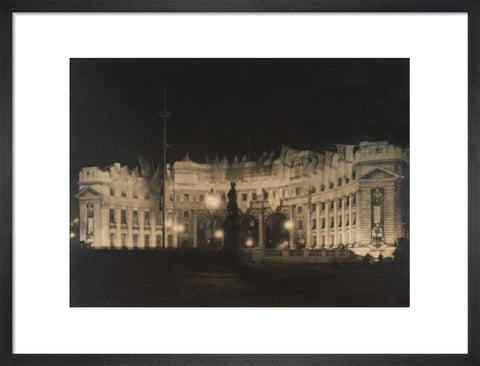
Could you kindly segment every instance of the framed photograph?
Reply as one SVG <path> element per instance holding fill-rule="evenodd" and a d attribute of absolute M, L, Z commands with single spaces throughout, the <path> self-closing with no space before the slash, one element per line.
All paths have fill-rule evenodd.
<path fill-rule="evenodd" d="M 478 168 L 478 5 L 468 1 L 400 2 L 394 6 L 389 1 L 321 2 L 147 2 L 9 2 L 2 6 L 1 139 L 1 316 L 2 364 L 218 364 L 473 365 L 479 363 L 477 210 Z"/>

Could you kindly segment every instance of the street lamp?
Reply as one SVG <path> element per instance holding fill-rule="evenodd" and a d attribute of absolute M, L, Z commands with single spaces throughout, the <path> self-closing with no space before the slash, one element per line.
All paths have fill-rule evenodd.
<path fill-rule="evenodd" d="M 216 229 L 216 223 L 215 210 L 219 208 L 220 202 L 219 198 L 214 195 L 212 190 L 212 194 L 206 197 L 206 205 L 207 211 L 210 215 L 212 222 L 212 241 L 213 247 L 215 247 Z M 222 238 L 223 236 L 223 231 L 222 233 Z"/>

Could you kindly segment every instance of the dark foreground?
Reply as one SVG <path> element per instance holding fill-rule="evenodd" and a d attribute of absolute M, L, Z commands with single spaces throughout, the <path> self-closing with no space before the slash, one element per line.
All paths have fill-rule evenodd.
<path fill-rule="evenodd" d="M 319 264 L 307 266 L 272 265 L 260 267 L 249 264 L 240 265 L 229 261 L 222 252 L 200 251 L 133 251 L 75 250 L 71 252 L 70 303 L 71 307 L 230 307 L 234 306 L 263 307 L 319 306 L 324 307 L 409 307 L 409 289 L 408 270 L 396 264 L 377 264 L 365 265 L 360 263 L 342 264 Z"/>

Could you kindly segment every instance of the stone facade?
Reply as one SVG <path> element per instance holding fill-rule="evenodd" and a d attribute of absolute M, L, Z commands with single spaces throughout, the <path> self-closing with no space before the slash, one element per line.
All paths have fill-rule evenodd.
<path fill-rule="evenodd" d="M 265 153 L 253 161 L 245 157 L 228 162 L 226 158 L 209 160 L 205 163 L 194 162 L 188 156 L 169 167 L 167 186 L 167 248 L 177 248 L 181 246 L 204 247 L 221 247 L 221 234 L 217 235 L 226 214 L 226 195 L 232 182 L 236 182 L 238 207 L 244 213 L 248 244 L 254 247 L 278 249 L 313 249 L 347 247 L 359 255 L 390 256 L 399 238 L 408 238 L 409 194 L 409 151 L 383 141 L 377 142 L 362 142 L 357 145 L 337 145 L 325 152 L 298 151 L 283 145 L 280 153 Z M 84 167 L 79 174 L 79 191 L 76 196 L 79 200 L 80 212 L 80 239 L 97 248 L 111 247 L 120 248 L 156 248 L 162 245 L 162 228 L 158 182 L 159 172 L 145 166 L 133 170 L 116 163 L 106 168 Z M 210 196 L 216 197 L 217 206 L 209 207 Z"/>

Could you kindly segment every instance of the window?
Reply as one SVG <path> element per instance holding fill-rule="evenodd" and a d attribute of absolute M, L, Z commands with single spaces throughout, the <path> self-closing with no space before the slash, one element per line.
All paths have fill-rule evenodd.
<path fill-rule="evenodd" d="M 173 201 L 173 195 L 169 195 L 169 201 Z"/>
<path fill-rule="evenodd" d="M 161 237 L 160 235 L 156 235 L 156 247 L 159 248 L 161 247 Z"/>
<path fill-rule="evenodd" d="M 263 199 L 266 200 L 268 199 L 269 193 L 268 191 L 264 190 L 263 191 Z"/>
<path fill-rule="evenodd" d="M 300 178 L 301 176 L 301 170 L 302 166 L 300 162 L 296 162 L 298 163 L 295 163 L 294 170 L 295 178 Z"/>
<path fill-rule="evenodd" d="M 200 194 L 199 198 L 200 202 L 203 202 L 205 198 L 205 195 L 204 194 Z"/>
<path fill-rule="evenodd" d="M 316 225 L 317 223 L 316 219 L 313 219 L 312 222 L 312 229 L 316 229 Z"/>
<path fill-rule="evenodd" d="M 146 234 L 144 238 L 145 242 L 145 248 L 149 248 L 150 236 L 151 235 Z"/>
<path fill-rule="evenodd" d="M 356 194 L 353 194 L 352 199 L 353 197 L 353 205 L 356 205 Z"/>
<path fill-rule="evenodd" d="M 349 214 L 346 214 L 346 220 L 344 221 L 346 221 L 345 225 L 348 226 L 349 226 Z"/>
<path fill-rule="evenodd" d="M 324 211 L 325 209 L 325 202 L 322 202 L 321 205 L 321 210 Z"/>
<path fill-rule="evenodd" d="M 136 191 L 134 191 L 133 194 L 133 198 L 136 198 L 134 199 L 138 198 L 138 195 Z"/>
<path fill-rule="evenodd" d="M 132 217 L 133 225 L 139 225 L 138 216 L 138 211 L 133 211 L 132 213 Z"/>
<path fill-rule="evenodd" d="M 325 227 L 325 218 L 322 218 L 321 228 L 324 229 Z"/>
<path fill-rule="evenodd" d="M 184 201 L 189 201 L 190 197 L 189 198 L 189 194 L 184 194 Z"/>
<path fill-rule="evenodd" d="M 115 195 L 115 191 L 113 187 L 110 187 L 110 196 L 114 196 Z"/>
<path fill-rule="evenodd" d="M 121 195 L 122 197 L 126 197 L 126 190 L 123 190 L 122 188 Z"/>
<path fill-rule="evenodd" d="M 247 197 L 248 198 L 246 193 L 243 193 L 242 195 L 242 199 L 243 201 L 247 201 Z"/>
<path fill-rule="evenodd" d="M 333 228 L 334 226 L 334 217 L 330 217 L 330 228 Z"/>
<path fill-rule="evenodd" d="M 286 197 L 284 198 L 288 197 L 288 190 L 284 190 L 283 193 L 283 197 Z"/>
<path fill-rule="evenodd" d="M 345 178 L 345 184 L 348 184 L 349 182 L 349 178 L 347 178 L 349 177 Z"/>
<path fill-rule="evenodd" d="M 314 236 L 312 236 L 313 246 L 315 247 L 317 244 L 317 238 L 314 234 Z"/>
<path fill-rule="evenodd" d="M 303 222 L 304 221 L 300 220 L 298 222 L 298 230 L 303 230 Z"/>
<path fill-rule="evenodd" d="M 312 204 L 312 212 L 315 212 L 316 210 L 316 204 Z"/>
<path fill-rule="evenodd" d="M 337 219 L 338 223 L 338 227 L 341 227 L 342 225 L 342 217 L 340 214 L 338 217 L 338 221 Z"/>
<path fill-rule="evenodd" d="M 356 213 L 353 213 L 353 216 L 352 225 L 356 225 Z"/>
<path fill-rule="evenodd" d="M 138 247 L 138 234 L 133 234 L 133 247 L 136 248 Z"/>
<path fill-rule="evenodd" d="M 316 193 L 316 187 L 311 187 L 310 191 L 312 194 Z"/>
<path fill-rule="evenodd" d="M 109 222 L 113 224 L 115 223 L 115 218 L 114 209 L 110 209 L 109 212 Z"/>
<path fill-rule="evenodd" d="M 338 201 L 338 208 L 342 208 L 342 204 L 343 200 L 340 198 Z"/>
<path fill-rule="evenodd" d="M 183 217 L 186 218 L 190 217 L 189 216 L 189 211 L 184 211 L 183 213 Z"/>
<path fill-rule="evenodd" d="M 331 235 L 331 243 L 332 245 L 335 244 L 335 236 L 333 235 Z"/>
<path fill-rule="evenodd" d="M 329 183 L 329 189 L 333 189 L 334 188 L 334 184 L 333 183 Z"/>
<path fill-rule="evenodd" d="M 355 180 L 356 178 L 356 173 L 354 170 L 352 173 L 352 179 Z"/>
<path fill-rule="evenodd" d="M 339 178 L 338 181 L 338 186 L 341 186 L 342 184 L 342 178 Z"/>
<path fill-rule="evenodd" d="M 126 210 L 121 210 L 121 223 L 122 225 L 126 225 L 127 224 L 126 215 Z"/>
<path fill-rule="evenodd" d="M 146 226 L 150 226 L 150 212 L 148 211 L 147 210 L 144 214 L 144 225 Z"/>
<path fill-rule="evenodd" d="M 121 244 L 122 248 L 126 248 L 126 234 L 122 233 L 124 234 L 121 234 Z"/>
<path fill-rule="evenodd" d="M 255 201 L 257 200 L 257 194 L 258 193 L 254 192 L 252 194 L 252 200 Z"/>
<path fill-rule="evenodd" d="M 325 186 L 323 183 L 320 188 L 321 191 L 325 191 Z"/>
<path fill-rule="evenodd" d="M 189 223 L 184 223 L 184 231 L 185 233 L 189 233 Z"/>
<path fill-rule="evenodd" d="M 334 202 L 332 199 L 330 202 L 330 209 L 334 209 Z"/>
<path fill-rule="evenodd" d="M 346 201 L 346 206 L 348 207 L 350 204 L 350 198 L 351 197 L 347 196 Z"/>
<path fill-rule="evenodd" d="M 322 245 L 325 245 L 325 235 L 322 235 Z"/>
<path fill-rule="evenodd" d="M 275 200 L 278 196 L 278 191 L 274 191 L 273 193 L 273 197 Z"/>
<path fill-rule="evenodd" d="M 112 247 L 113 248 L 115 244 L 115 235 L 114 233 L 110 233 L 110 247 Z"/>
<path fill-rule="evenodd" d="M 300 187 L 296 187 L 295 190 L 296 196 L 299 196 L 301 193 L 301 188 Z"/>
<path fill-rule="evenodd" d="M 298 214 L 301 214 L 303 210 L 303 207 L 302 206 L 298 206 L 297 208 Z"/>

